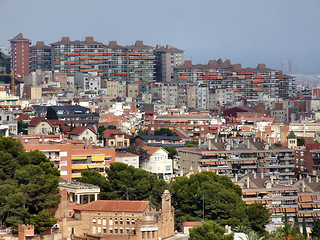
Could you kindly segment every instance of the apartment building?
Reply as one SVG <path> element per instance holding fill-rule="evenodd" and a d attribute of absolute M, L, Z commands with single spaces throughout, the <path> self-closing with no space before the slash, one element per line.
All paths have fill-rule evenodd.
<path fill-rule="evenodd" d="M 195 83 L 204 85 L 209 89 L 226 89 L 233 92 L 235 100 L 240 102 L 245 99 L 248 101 L 256 101 L 263 95 L 273 98 L 277 98 L 288 99 L 294 91 L 294 81 L 293 77 L 285 75 L 280 71 L 266 68 L 265 64 L 260 64 L 255 68 L 242 68 L 240 64 L 233 64 L 228 60 L 224 61 L 220 60 L 210 60 L 207 65 L 200 65 L 202 64 L 193 65 L 191 61 L 185 61 L 184 65 L 178 66 L 174 68 L 174 82 L 180 82 Z"/>
<path fill-rule="evenodd" d="M 75 140 L 68 140 L 61 135 L 52 136 L 40 135 L 20 135 L 15 137 L 22 142 L 26 151 L 41 150 L 59 170 L 62 178 L 69 181 L 74 180 L 78 180 L 81 176 L 81 171 L 89 169 L 94 170 L 105 176 L 105 168 L 111 164 L 109 163 L 115 162 L 115 150 L 110 148 L 94 148 L 89 145 L 85 145 L 83 141 Z"/>
<path fill-rule="evenodd" d="M 15 119 L 14 111 L 9 107 L 4 106 L 0 106 L 0 134 L 7 137 L 12 135 L 16 135 L 18 133 L 18 129 L 17 122 Z"/>
<path fill-rule="evenodd" d="M 92 112 L 89 108 L 84 107 L 77 105 L 74 105 L 70 106 L 51 106 L 57 113 L 58 119 L 65 122 L 66 124 L 74 126 L 75 126 L 98 125 L 99 119 L 99 113 Z M 39 115 L 45 117 L 46 115 L 48 106 L 33 106 L 33 107 Z"/>
<path fill-rule="evenodd" d="M 156 66 L 155 70 L 156 74 L 156 80 L 160 82 L 172 82 L 173 80 L 173 68 L 183 64 L 184 60 L 183 59 L 183 50 L 178 49 L 174 47 L 168 45 L 164 46 L 161 46 L 157 45 L 154 51 L 156 59 Z"/>
<path fill-rule="evenodd" d="M 15 80 L 22 82 L 25 75 L 28 75 L 30 72 L 30 64 L 29 60 L 30 46 L 30 40 L 25 38 L 24 38 L 22 32 L 15 37 L 13 39 L 9 40 L 11 45 L 11 65 L 13 72 L 15 76 Z"/>
<path fill-rule="evenodd" d="M 155 56 L 153 47 L 145 45 L 144 45 L 143 41 L 136 41 L 135 45 L 127 46 L 128 62 L 128 80 L 131 81 L 136 81 L 146 83 L 146 82 L 155 81 Z"/>
<path fill-rule="evenodd" d="M 110 41 L 108 45 L 105 46 L 104 61 L 104 66 L 105 70 L 104 73 L 103 78 L 109 81 L 126 81 L 128 77 L 128 67 L 127 69 L 128 63 L 127 48 L 123 46 L 119 45 L 118 45 L 116 41 Z"/>
<path fill-rule="evenodd" d="M 176 83 L 161 83 L 161 84 L 159 87 L 159 93 L 161 97 L 161 100 L 164 104 L 169 105 L 177 106 L 178 92 L 178 87 Z"/>
<path fill-rule="evenodd" d="M 274 177 L 278 179 L 280 183 L 289 183 L 294 175 L 294 162 L 295 158 L 293 149 L 271 147 L 265 142 L 255 138 L 231 137 L 232 138 L 221 140 L 209 138 L 206 143 L 207 147 L 197 148 L 178 148 L 177 150 L 180 157 L 180 164 L 183 175 L 194 169 L 199 169 L 213 171 L 219 174 L 224 174 L 231 178 L 241 177 L 246 174 L 256 172 L 263 172 L 267 176 L 274 175 Z"/>
<path fill-rule="evenodd" d="M 51 47 L 46 45 L 45 45 L 43 41 L 38 41 L 36 44 L 36 45 L 30 47 L 30 72 L 36 71 L 38 69 L 42 71 L 50 71 L 52 70 L 51 59 Z"/>
<path fill-rule="evenodd" d="M 99 76 L 103 76 L 104 68 L 103 69 L 104 59 L 104 54 L 106 54 L 104 50 L 105 45 L 101 43 L 94 40 L 93 37 L 86 37 L 84 41 L 74 40 L 76 41 L 70 41 L 69 37 L 62 37 L 61 41 L 51 43 L 52 69 L 61 73 L 74 74 L 77 72 L 87 73 L 90 72 L 98 72 Z"/>

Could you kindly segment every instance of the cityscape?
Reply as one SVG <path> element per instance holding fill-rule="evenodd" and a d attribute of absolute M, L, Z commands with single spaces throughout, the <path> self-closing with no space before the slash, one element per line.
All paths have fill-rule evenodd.
<path fill-rule="evenodd" d="M 4 33 L 0 38 L 0 240 L 95 240 L 118 239 L 136 240 L 153 239 L 182 240 L 209 239 L 236 240 L 316 240 L 320 238 L 320 48 L 316 48 L 318 32 L 310 33 L 320 26 L 320 18 L 316 10 L 320 3 L 314 0 L 307 6 L 285 1 L 289 9 L 280 2 L 277 10 L 262 0 L 260 5 L 245 0 L 243 4 L 230 0 L 230 19 L 223 19 L 217 7 L 226 12 L 228 4 L 218 2 L 214 4 L 205 0 L 198 5 L 188 1 L 182 6 L 181 1 L 160 3 L 141 1 L 135 3 L 125 0 L 123 4 L 113 2 L 89 4 L 81 0 L 77 3 L 57 1 L 45 18 L 41 9 L 48 9 L 45 2 L 34 8 L 17 0 L 11 3 L 0 0 L 0 10 L 15 6 L 17 16 L 10 24 L 3 23 Z M 72 11 L 60 28 L 55 28 L 62 20 L 52 18 L 53 14 L 64 14 L 73 8 L 80 12 L 76 20 Z M 278 43 L 266 33 L 270 26 L 274 27 L 273 37 L 279 36 Z M 131 15 L 130 11 L 145 10 L 145 15 Z M 290 19 L 301 36 L 287 23 L 282 19 Z M 253 14 L 239 18 L 237 8 L 243 12 Z M 289 12 L 306 18 L 299 21 Z M 204 23 L 213 20 L 212 29 Z M 216 19 L 212 20 L 209 13 L 216 13 Z M 270 18 L 266 18 L 265 10 L 269 10 Z M 106 8 L 110 12 L 108 16 L 103 13 Z M 8 14 L 5 10 L 1 20 Z M 197 36 L 202 31 L 203 39 Z M 40 14 L 33 14 L 36 8 Z M 233 26 L 239 20 L 238 27 Z M 181 31 L 188 31 L 189 36 Z"/>

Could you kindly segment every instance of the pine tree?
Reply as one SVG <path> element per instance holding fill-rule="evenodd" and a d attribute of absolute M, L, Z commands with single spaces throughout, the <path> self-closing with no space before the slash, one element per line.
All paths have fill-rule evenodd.
<path fill-rule="evenodd" d="M 314 217 L 313 220 L 313 226 L 311 234 L 312 238 L 320 238 L 320 219 L 318 217 Z"/>

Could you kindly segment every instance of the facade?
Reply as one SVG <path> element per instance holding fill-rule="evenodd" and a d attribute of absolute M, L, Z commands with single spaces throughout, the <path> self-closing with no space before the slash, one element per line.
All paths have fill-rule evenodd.
<path fill-rule="evenodd" d="M 128 77 L 128 67 L 127 69 L 128 63 L 127 48 L 123 46 L 118 45 L 116 41 L 110 41 L 108 45 L 105 47 L 104 60 L 104 65 L 105 69 L 104 73 L 103 78 L 109 81 L 126 81 Z"/>
<path fill-rule="evenodd" d="M 164 46 L 161 46 L 157 45 L 154 51 L 156 58 L 156 80 L 160 82 L 169 82 L 173 81 L 173 68 L 183 64 L 184 60 L 183 59 L 183 50 L 178 49 L 168 45 Z"/>
<path fill-rule="evenodd" d="M 97 136 L 96 129 L 92 126 L 79 126 L 75 128 L 69 133 L 69 137 L 72 139 L 77 140 L 89 141 L 93 144 L 97 144 Z"/>
<path fill-rule="evenodd" d="M 10 108 L 4 107 L 0 107 L 0 134 L 7 137 L 12 135 L 16 135 L 18 133 L 18 129 L 17 122 L 15 119 L 14 113 Z"/>
<path fill-rule="evenodd" d="M 83 205 L 77 205 L 73 207 L 73 214 L 71 218 L 68 218 L 68 221 L 61 221 L 65 223 L 61 229 L 63 238 L 66 238 L 70 233 L 77 237 L 83 237 L 85 234 L 104 239 L 112 238 L 113 239 L 130 239 L 134 240 L 149 239 L 165 239 L 174 235 L 174 210 L 171 206 L 171 196 L 168 190 L 165 190 L 162 196 L 162 203 L 160 211 L 156 211 L 155 207 L 148 201 L 111 200 L 99 200 Z"/>
<path fill-rule="evenodd" d="M 153 47 L 150 46 L 144 45 L 143 41 L 136 41 L 135 45 L 129 46 L 127 46 L 128 62 L 128 79 L 129 81 L 140 82 L 147 83 L 145 82 L 155 81 L 155 56 L 154 52 Z"/>
<path fill-rule="evenodd" d="M 30 47 L 30 72 L 36 71 L 38 69 L 42 71 L 51 71 L 51 47 L 46 45 L 45 45 L 43 41 L 38 41 L 36 44 L 36 45 Z"/>
<path fill-rule="evenodd" d="M 173 168 L 172 159 L 168 159 L 168 152 L 162 148 L 160 147 L 151 147 L 147 146 L 142 149 L 146 150 L 150 157 L 144 161 L 141 162 L 141 168 L 145 170 L 158 175 L 163 175 L 164 179 L 168 179 L 172 177 L 173 175 Z"/>
<path fill-rule="evenodd" d="M 139 155 L 131 154 L 133 153 L 127 153 L 129 152 L 123 153 L 117 152 L 115 157 L 115 161 L 117 162 L 121 162 L 132 166 L 136 168 L 139 168 Z"/>
<path fill-rule="evenodd" d="M 99 172 L 101 175 L 105 175 L 105 168 L 109 166 L 111 162 L 115 162 L 115 150 L 110 148 L 93 148 L 90 144 L 86 144 L 82 141 L 74 140 L 68 141 L 61 135 L 20 135 L 15 138 L 21 141 L 27 151 L 35 150 L 37 149 L 43 152 L 60 171 L 61 178 L 68 181 L 77 180 L 81 177 L 81 171 L 89 169 Z"/>
<path fill-rule="evenodd" d="M 104 71 L 103 67 L 104 61 L 104 46 L 102 43 L 94 41 L 93 37 L 86 37 L 85 41 L 70 41 L 69 37 L 62 37 L 61 41 L 56 42 L 51 44 L 52 58 L 52 69 L 61 73 L 74 74 L 77 72 L 87 73 L 90 72 L 97 72 L 99 76 L 102 76 Z"/>
<path fill-rule="evenodd" d="M 29 44 L 30 46 L 30 40 L 24 38 L 22 33 L 21 33 L 17 35 L 17 36 L 10 40 L 11 46 L 11 65 L 13 72 L 15 76 L 15 80 L 22 82 L 25 75 L 28 75 L 30 72 L 29 53 L 30 49 Z"/>
<path fill-rule="evenodd" d="M 28 134 L 31 135 L 48 134 L 53 133 L 57 134 L 59 131 L 59 127 L 57 126 L 55 126 L 49 122 L 49 121 L 42 117 L 35 117 L 29 122 L 28 127 Z"/>
<path fill-rule="evenodd" d="M 98 125 L 99 119 L 99 113 L 94 113 L 88 108 L 77 105 L 72 105 L 74 106 L 51 106 L 57 113 L 58 119 L 71 126 L 71 125 L 75 127 L 77 126 Z M 48 106 L 33 106 L 33 107 L 40 116 L 45 117 L 46 115 Z"/>
<path fill-rule="evenodd" d="M 183 82 L 199 84 L 208 89 L 205 91 L 210 91 L 210 89 L 227 89 L 227 91 L 233 91 L 235 100 L 240 102 L 245 99 L 248 101 L 257 101 L 263 94 L 271 98 L 277 98 L 288 99 L 294 91 L 294 81 L 293 77 L 285 75 L 280 71 L 270 69 L 265 67 L 265 64 L 260 64 L 255 68 L 242 68 L 240 64 L 231 64 L 229 60 L 222 62 L 220 59 L 217 61 L 211 59 L 207 65 L 193 65 L 191 61 L 185 61 L 184 65 L 178 66 L 174 68 L 174 82 Z"/>
<path fill-rule="evenodd" d="M 180 157 L 180 165 L 182 174 L 185 174 L 192 170 L 199 169 L 213 171 L 218 174 L 222 174 L 234 179 L 241 177 L 246 174 L 256 172 L 260 173 L 261 171 L 266 176 L 274 175 L 274 178 L 278 180 L 281 183 L 289 183 L 292 179 L 294 175 L 294 164 L 295 158 L 294 153 L 294 149 L 270 147 L 267 143 L 259 139 L 238 137 L 231 137 L 224 141 L 216 139 L 208 139 L 207 143 L 208 148 L 178 148 L 177 150 Z"/>
<path fill-rule="evenodd" d="M 130 144 L 130 140 L 128 136 L 123 132 L 118 130 L 112 129 L 106 129 L 103 133 L 104 142 L 104 146 L 113 148 L 118 149 L 126 149 Z"/>

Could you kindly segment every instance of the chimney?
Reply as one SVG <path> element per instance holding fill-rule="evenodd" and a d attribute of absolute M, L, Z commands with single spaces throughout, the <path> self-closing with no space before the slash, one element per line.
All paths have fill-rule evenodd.
<path fill-rule="evenodd" d="M 302 187 L 302 192 L 305 192 L 305 183 L 303 179 L 302 181 L 302 185 L 301 183 Z"/>
<path fill-rule="evenodd" d="M 308 175 L 308 182 L 311 183 L 312 181 L 312 179 L 310 175 Z"/>
<path fill-rule="evenodd" d="M 238 181 L 238 174 L 236 172 L 235 177 L 235 183 L 239 182 Z"/>
<path fill-rule="evenodd" d="M 143 41 L 139 40 L 140 41 L 136 41 L 135 46 L 141 47 L 142 45 L 143 47 Z"/>
<path fill-rule="evenodd" d="M 261 177 L 263 180 L 264 176 L 264 171 L 261 171 Z"/>
<path fill-rule="evenodd" d="M 109 46 L 117 46 L 117 42 L 115 41 L 109 41 Z"/>
<path fill-rule="evenodd" d="M 265 70 L 266 69 L 266 65 L 264 64 L 258 64 L 257 69 L 261 70 Z"/>
<path fill-rule="evenodd" d="M 253 176 L 255 180 L 257 177 L 257 175 L 255 171 L 253 171 Z"/>
<path fill-rule="evenodd" d="M 316 177 L 316 183 L 320 182 L 319 181 L 319 179 L 317 175 Z"/>
<path fill-rule="evenodd" d="M 90 43 L 94 42 L 94 40 L 92 36 L 88 36 L 87 38 L 86 36 L 85 42 Z"/>
<path fill-rule="evenodd" d="M 241 64 L 235 64 L 233 65 L 234 69 L 234 70 L 239 71 L 243 68 L 242 67 Z"/>
<path fill-rule="evenodd" d="M 311 174 L 316 176 L 317 175 L 317 171 L 315 170 L 314 170 L 311 172 L 313 173 Z"/>
<path fill-rule="evenodd" d="M 246 181 L 247 185 L 247 188 L 250 188 L 250 178 L 248 174 Z"/>

